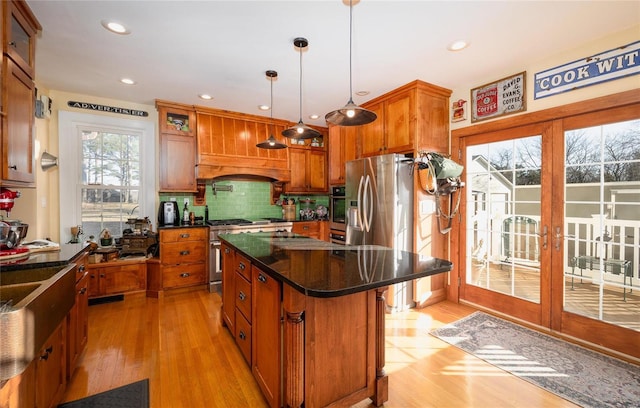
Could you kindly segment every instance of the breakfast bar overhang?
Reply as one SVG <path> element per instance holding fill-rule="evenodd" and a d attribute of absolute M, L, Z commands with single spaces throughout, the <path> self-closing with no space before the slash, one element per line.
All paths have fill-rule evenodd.
<path fill-rule="evenodd" d="M 377 407 L 388 401 L 388 378 L 385 372 L 385 323 L 386 305 L 384 294 L 388 286 L 451 271 L 452 263 L 448 261 L 384 247 L 368 245 L 357 246 L 333 244 L 290 233 L 220 234 L 223 244 L 232 249 L 238 258 L 250 262 L 252 267 L 236 261 L 241 270 L 252 269 L 250 283 L 240 276 L 236 285 L 247 284 L 251 293 L 251 313 L 246 319 L 252 333 L 250 366 L 270 406 L 301 407 L 350 406 L 369 397 Z M 228 313 L 230 299 L 223 295 L 223 308 Z M 223 268 L 229 268 L 229 262 L 223 262 Z"/>

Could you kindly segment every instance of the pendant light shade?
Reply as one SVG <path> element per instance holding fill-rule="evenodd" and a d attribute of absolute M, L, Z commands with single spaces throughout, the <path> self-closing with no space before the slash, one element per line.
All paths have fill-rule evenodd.
<path fill-rule="evenodd" d="M 268 139 L 264 141 L 255 145 L 259 148 L 268 149 L 282 149 L 287 147 L 286 145 L 276 140 L 271 131 L 271 133 Z M 273 79 L 277 77 L 277 72 L 272 70 L 266 71 L 266 76 L 269 77 L 271 86 L 270 109 L 271 126 L 273 126 Z"/>
<path fill-rule="evenodd" d="M 285 129 L 282 133 L 283 136 L 295 139 L 310 139 L 320 137 L 323 135 L 318 131 L 304 124 L 302 120 L 302 50 L 308 46 L 308 40 L 304 38 L 299 37 L 294 39 L 294 45 L 299 49 L 300 57 L 300 104 L 299 102 L 300 110 L 300 118 L 298 123 L 292 127 Z"/>
<path fill-rule="evenodd" d="M 349 3 L 350 10 L 349 37 L 349 71 L 350 93 L 349 100 L 345 106 L 337 110 L 328 113 L 325 117 L 327 122 L 340 126 L 356 126 L 371 123 L 377 119 L 377 115 L 373 112 L 358 106 L 353 102 L 352 79 L 352 11 L 353 9 L 352 0 L 350 0 Z"/>

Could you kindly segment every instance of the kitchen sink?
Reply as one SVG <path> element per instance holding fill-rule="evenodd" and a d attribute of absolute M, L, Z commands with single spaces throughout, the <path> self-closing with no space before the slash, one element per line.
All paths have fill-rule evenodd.
<path fill-rule="evenodd" d="M 8 271 L 0 273 L 0 284 L 1 286 L 34 282 L 44 281 L 49 279 L 59 272 L 60 272 L 61 268 L 60 266 L 56 267 L 51 267 L 19 270 L 15 271 Z"/>
<path fill-rule="evenodd" d="M 75 301 L 75 275 L 74 264 L 60 266 L 12 271 L 0 271 L 0 345 L 0 382 L 10 378 L 21 373 L 34 358 L 42 347 L 47 339 L 67 315 Z"/>

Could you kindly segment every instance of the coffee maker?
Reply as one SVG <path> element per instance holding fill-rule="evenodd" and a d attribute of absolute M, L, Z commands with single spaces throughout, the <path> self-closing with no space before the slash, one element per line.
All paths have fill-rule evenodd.
<path fill-rule="evenodd" d="M 160 206 L 158 212 L 158 227 L 167 226 L 180 226 L 180 216 L 177 202 L 173 201 L 161 201 Z"/>

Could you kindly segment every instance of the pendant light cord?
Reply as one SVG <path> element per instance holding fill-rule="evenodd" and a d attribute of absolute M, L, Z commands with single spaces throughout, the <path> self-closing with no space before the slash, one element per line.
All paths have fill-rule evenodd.
<path fill-rule="evenodd" d="M 299 47 L 299 51 L 300 57 L 299 56 L 300 65 L 300 69 L 299 88 L 300 86 L 299 95 L 299 106 L 300 122 L 302 122 L 302 86 L 303 82 L 302 77 L 302 47 Z"/>
<path fill-rule="evenodd" d="M 352 0 L 349 1 L 350 9 L 350 16 L 349 31 L 350 29 L 349 38 L 350 36 L 349 45 L 349 60 L 350 82 L 350 101 L 354 100 L 353 99 L 352 80 L 352 25 Z"/>

